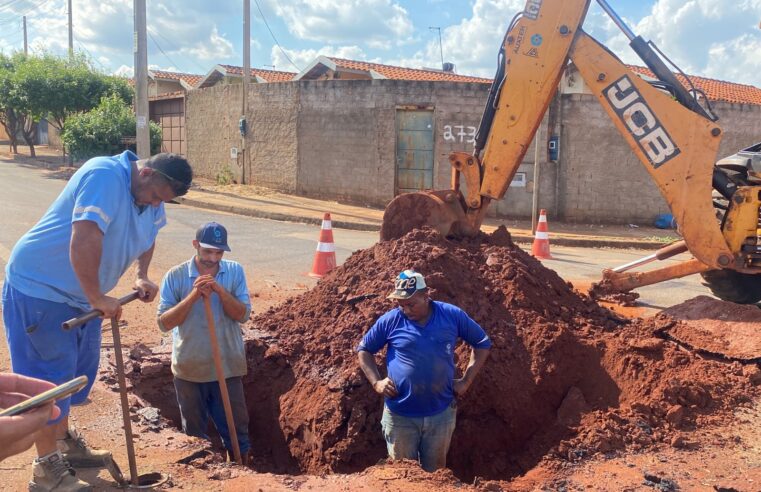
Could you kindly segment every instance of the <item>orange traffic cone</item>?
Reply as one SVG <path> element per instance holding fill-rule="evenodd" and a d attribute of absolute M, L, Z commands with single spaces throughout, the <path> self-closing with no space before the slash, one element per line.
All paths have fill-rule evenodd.
<path fill-rule="evenodd" d="M 335 245 L 333 239 L 331 220 L 330 213 L 325 213 L 322 223 L 319 240 L 316 251 L 313 263 L 312 270 L 308 275 L 314 277 L 322 277 L 336 267 Z"/>
<path fill-rule="evenodd" d="M 546 214 L 546 210 L 542 209 L 540 212 L 540 216 L 537 225 L 534 241 L 532 247 L 532 256 L 538 259 L 553 259 L 550 253 L 549 235 Z"/>

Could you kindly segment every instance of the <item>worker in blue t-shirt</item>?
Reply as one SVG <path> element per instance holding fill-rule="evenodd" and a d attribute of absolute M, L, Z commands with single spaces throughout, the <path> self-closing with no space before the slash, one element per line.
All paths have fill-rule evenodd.
<path fill-rule="evenodd" d="M 404 270 L 396 278 L 394 291 L 387 297 L 396 300 L 398 307 L 382 315 L 365 335 L 357 348 L 360 366 L 375 391 L 386 398 L 381 423 L 390 459 L 418 459 L 424 470 L 431 472 L 446 465 L 446 457 L 456 421 L 456 396 L 462 396 L 468 389 L 487 358 L 491 342 L 485 331 L 461 309 L 451 304 L 431 300 L 428 295 L 424 277 L 413 270 Z M 454 380 L 455 370 L 453 354 L 459 337 L 472 346 L 470 360 L 461 378 Z M 387 377 L 381 378 L 373 355 L 388 344 L 386 357 Z"/>
<path fill-rule="evenodd" d="M 110 451 L 91 449 L 68 423 L 70 404 L 84 404 L 96 377 L 100 355 L 102 319 L 98 318 L 70 331 L 63 331 L 61 323 L 93 309 L 103 312 L 103 318 L 120 318 L 121 308 L 118 299 L 107 295 L 131 265 L 136 262 L 136 279 L 134 285 L 144 302 L 151 302 L 158 293 L 158 286 L 149 279 L 148 272 L 158 231 L 167 223 L 163 204 L 186 193 L 192 181 L 192 171 L 187 161 L 179 155 L 163 153 L 141 160 L 132 152 L 127 151 L 112 157 L 97 157 L 89 160 L 77 170 L 40 221 L 17 242 L 8 261 L 2 295 L 3 318 L 13 372 L 59 384 L 82 375 L 88 376 L 89 384 L 70 398 L 56 401 L 61 413 L 36 435 L 35 442 L 38 457 L 33 464 L 32 490 L 90 490 L 92 486 L 76 477 L 73 469 L 107 467 L 111 461 Z"/>

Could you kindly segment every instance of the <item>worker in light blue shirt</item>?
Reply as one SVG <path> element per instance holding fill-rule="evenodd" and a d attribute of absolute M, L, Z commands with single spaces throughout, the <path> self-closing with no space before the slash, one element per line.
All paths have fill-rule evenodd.
<path fill-rule="evenodd" d="M 110 452 L 90 449 L 78 434 L 67 425 L 70 405 L 85 402 L 96 377 L 100 354 L 101 319 L 96 319 L 68 332 L 61 329 L 63 322 L 92 309 L 102 310 L 105 318 L 119 317 L 122 310 L 117 299 L 107 295 L 130 266 L 137 260 L 135 287 L 144 302 L 152 302 L 159 289 L 148 277 L 156 236 L 166 222 L 164 203 L 186 193 L 192 181 L 192 171 L 187 161 L 179 155 L 162 153 L 140 161 L 133 152 L 126 151 L 118 156 L 92 158 L 79 168 L 38 223 L 17 242 L 8 261 L 2 295 L 3 317 L 13 372 L 60 384 L 82 375 L 88 376 L 89 384 L 70 398 L 59 400 L 60 416 L 38 434 L 35 442 L 39 458 L 34 462 L 31 486 L 36 490 L 89 490 L 89 485 L 75 477 L 71 469 L 107 466 L 110 461 Z"/>
<path fill-rule="evenodd" d="M 200 227 L 193 242 L 196 253 L 191 259 L 171 269 L 162 281 L 158 311 L 158 325 L 163 332 L 172 331 L 173 344 L 171 366 L 184 432 L 189 435 L 208 439 L 206 432 L 210 416 L 230 456 L 234 455 L 214 362 L 203 298 L 210 298 L 222 364 L 241 454 L 246 465 L 250 448 L 248 432 L 248 411 L 245 399 L 242 378 L 248 372 L 240 323 L 247 321 L 251 312 L 250 298 L 243 269 L 239 263 L 223 259 L 224 252 L 230 251 L 227 241 L 227 230 L 214 221 Z"/>
<path fill-rule="evenodd" d="M 360 366 L 375 391 L 386 398 L 381 423 L 390 459 L 417 459 L 426 471 L 431 472 L 446 465 L 446 457 L 456 421 L 456 396 L 464 395 L 487 358 L 491 342 L 485 331 L 462 310 L 454 305 L 429 299 L 424 276 L 412 270 L 404 270 L 396 279 L 395 288 L 387 298 L 396 300 L 397 307 L 380 317 L 363 338 L 357 348 Z M 470 360 L 461 378 L 455 379 L 454 350 L 458 339 L 462 339 L 472 347 Z M 373 355 L 387 345 L 386 361 L 387 377 L 381 378 Z"/>

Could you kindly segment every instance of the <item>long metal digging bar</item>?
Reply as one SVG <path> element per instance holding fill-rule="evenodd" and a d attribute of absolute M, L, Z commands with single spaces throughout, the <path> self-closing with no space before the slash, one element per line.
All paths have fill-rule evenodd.
<path fill-rule="evenodd" d="M 120 332 L 117 319 L 111 317 L 111 325 L 113 336 L 114 352 L 116 362 L 124 430 L 127 449 L 130 472 L 130 481 L 132 486 L 139 486 L 140 477 L 137 472 L 137 468 L 133 440 L 126 385 L 123 357 L 120 338 Z M 104 314 L 98 310 L 93 310 L 79 317 L 67 321 L 63 323 L 62 327 L 66 330 L 76 327 Z M 126 304 L 140 297 L 138 290 L 134 292 L 119 299 L 120 306 Z M 118 478 L 114 477 L 119 482 Z"/>
<path fill-rule="evenodd" d="M 224 373 L 221 361 L 221 357 L 215 328 L 214 317 L 211 309 L 211 305 L 209 296 L 204 296 L 204 303 L 212 350 L 215 367 L 223 403 L 228 430 L 233 448 L 234 458 L 239 465 L 243 465 L 242 461 L 236 429 L 232 413 L 228 390 Z"/>
<path fill-rule="evenodd" d="M 69 330 L 88 322 L 91 320 L 104 315 L 100 310 L 93 310 L 80 316 L 66 321 L 62 325 L 63 330 Z M 138 291 L 133 291 L 133 292 L 119 299 L 119 304 L 124 305 L 137 299 L 141 296 Z"/>

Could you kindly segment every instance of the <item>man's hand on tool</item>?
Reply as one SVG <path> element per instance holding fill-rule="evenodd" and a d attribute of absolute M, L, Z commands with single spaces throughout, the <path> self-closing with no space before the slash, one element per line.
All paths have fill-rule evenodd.
<path fill-rule="evenodd" d="M 213 276 L 209 275 L 200 275 L 195 281 L 193 286 L 201 295 L 205 297 L 209 296 L 213 292 L 218 292 L 219 287 L 215 280 Z"/>
<path fill-rule="evenodd" d="M 135 281 L 134 288 L 138 291 L 140 295 L 139 299 L 144 302 L 149 303 L 153 301 L 157 295 L 159 291 L 159 287 L 153 282 L 146 278 L 139 278 Z"/>
<path fill-rule="evenodd" d="M 118 299 L 103 295 L 96 300 L 91 302 L 91 307 L 95 310 L 101 311 L 103 313 L 102 317 L 105 319 L 115 318 L 119 320 L 122 313 L 122 307 Z"/>
<path fill-rule="evenodd" d="M 34 442 L 38 431 L 44 427 L 49 419 L 57 418 L 60 414 L 60 409 L 51 402 L 43 406 L 12 417 L 0 417 L 0 461 L 8 457 L 22 452 L 29 448 Z M 53 383 L 10 373 L 0 373 L 0 408 L 6 408 L 16 404 L 34 395 L 55 387 Z"/>

